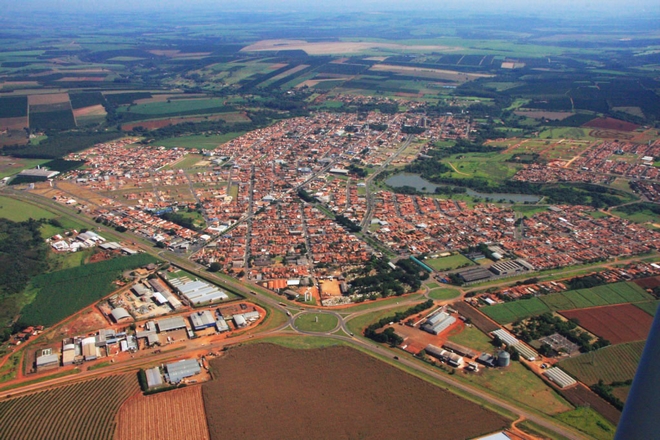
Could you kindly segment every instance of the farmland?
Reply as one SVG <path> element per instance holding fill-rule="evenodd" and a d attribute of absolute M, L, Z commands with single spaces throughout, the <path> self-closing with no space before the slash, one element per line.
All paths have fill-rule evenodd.
<path fill-rule="evenodd" d="M 212 367 L 222 373 L 212 381 L 203 385 L 203 394 L 211 438 L 244 437 L 261 438 L 286 437 L 292 439 L 325 438 L 378 438 L 421 437 L 428 434 L 428 420 L 444 428 L 433 433 L 435 438 L 470 438 L 500 429 L 509 424 L 505 419 L 479 406 L 358 351 L 345 347 L 332 347 L 314 350 L 294 350 L 272 345 L 256 344 L 233 349 L 212 362 Z M 227 396 L 242 396 L 238 400 Z M 336 404 L 343 401 L 350 406 Z M 270 362 L 258 362 L 266 358 Z"/>
<path fill-rule="evenodd" d="M 608 384 L 617 381 L 625 381 L 633 378 L 640 360 L 645 343 L 643 340 L 635 342 L 605 347 L 598 350 L 580 355 L 560 362 L 559 366 L 586 384 L 591 385 L 597 383 L 601 379 Z"/>
<path fill-rule="evenodd" d="M 488 306 L 480 309 L 487 315 L 499 323 L 504 324 L 547 312 L 577 309 L 617 304 L 649 301 L 653 298 L 645 292 L 640 287 L 633 283 L 622 282 L 586 289 L 582 289 L 547 295 L 539 297 Z"/>
<path fill-rule="evenodd" d="M 113 439 L 115 428 L 115 416 L 121 405 L 128 397 L 139 389 L 137 381 L 133 374 L 117 376 L 110 376 L 78 383 L 7 400 L 0 402 L 0 437 L 7 439 L 15 439 L 48 440 L 56 438 L 77 439 Z"/>
<path fill-rule="evenodd" d="M 145 396 L 140 394 L 131 398 L 123 404 L 118 414 L 117 429 L 114 440 L 148 440 L 153 439 L 184 440 L 188 439 L 203 440 L 209 440 L 201 386 L 194 386 L 173 390 L 163 393 Z"/>
<path fill-rule="evenodd" d="M 23 309 L 20 321 L 26 325 L 33 324 L 39 324 L 48 326 L 56 323 L 79 310 L 102 298 L 113 291 L 116 287 L 113 283 L 123 271 L 142 266 L 155 261 L 155 258 L 145 254 L 139 254 L 134 256 L 116 258 L 100 262 L 40 275 L 32 279 L 29 289 L 37 291 L 35 299 Z"/>
<path fill-rule="evenodd" d="M 582 407 L 572 411 L 558 415 L 557 418 L 565 423 L 575 427 L 590 435 L 592 438 L 600 440 L 608 440 L 614 438 L 615 426 L 609 423 L 599 414 L 595 410 L 588 407 Z"/>
<path fill-rule="evenodd" d="M 621 412 L 584 385 L 579 383 L 578 385 L 561 391 L 562 395 L 577 408 L 584 407 L 590 407 L 596 411 L 611 423 L 617 425 L 621 416 Z"/>
<path fill-rule="evenodd" d="M 609 341 L 614 344 L 643 340 L 647 338 L 653 319 L 650 315 L 639 308 L 629 304 L 619 305 L 564 311 L 560 313 L 567 318 L 577 320 L 580 326 L 592 333 Z"/>

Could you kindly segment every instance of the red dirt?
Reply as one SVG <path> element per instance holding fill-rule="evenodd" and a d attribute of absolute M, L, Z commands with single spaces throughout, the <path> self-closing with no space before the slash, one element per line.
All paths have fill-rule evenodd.
<path fill-rule="evenodd" d="M 493 331 L 501 328 L 500 326 L 479 311 L 463 301 L 461 301 L 451 305 L 451 307 L 458 311 L 462 315 L 471 320 L 471 321 L 478 329 L 487 334 Z"/>
<path fill-rule="evenodd" d="M 588 406 L 594 409 L 609 421 L 616 426 L 621 415 L 621 412 L 601 398 L 596 394 L 582 384 L 577 384 L 579 385 L 566 390 L 559 390 L 560 393 L 571 403 L 576 406 Z"/>
<path fill-rule="evenodd" d="M 241 112 L 240 114 L 232 113 L 231 117 L 224 115 L 219 115 L 204 117 L 185 117 L 161 119 L 155 120 L 136 122 L 122 125 L 122 131 L 128 131 L 132 130 L 136 127 L 140 126 L 150 130 L 161 128 L 171 125 L 175 125 L 187 122 L 197 122 L 222 120 L 231 119 L 227 122 L 235 122 L 239 121 L 244 122 L 250 121 L 245 112 Z"/>
<path fill-rule="evenodd" d="M 477 405 L 356 350 L 345 347 L 334 347 L 311 350 L 295 350 L 269 344 L 256 344 L 231 349 L 223 356 L 211 361 L 212 370 L 217 372 L 218 377 L 202 386 L 205 406 L 212 439 L 240 438 L 263 439 L 281 438 L 294 439 L 327 438 L 340 439 L 425 438 L 432 432 L 435 439 L 471 438 L 505 428 L 509 424 L 506 419 Z"/>
<path fill-rule="evenodd" d="M 121 408 L 118 415 L 118 422 L 114 440 L 149 440 L 154 439 L 183 440 L 193 439 L 198 440 L 209 440 L 209 436 L 204 409 L 204 403 L 202 397 L 202 389 L 199 385 L 190 387 L 182 388 L 149 396 L 139 394 L 127 401 Z"/>
<path fill-rule="evenodd" d="M 608 340 L 613 344 L 642 340 L 646 339 L 650 330 L 653 319 L 650 315 L 638 308 L 630 304 L 618 305 L 563 311 L 559 312 L 568 319 L 575 318 L 579 321 L 579 325 L 594 334 Z"/>
<path fill-rule="evenodd" d="M 595 128 L 600 129 L 617 131 L 630 132 L 635 131 L 639 126 L 635 124 L 620 120 L 612 118 L 596 118 L 584 124 L 583 123 L 583 127 Z"/>
<path fill-rule="evenodd" d="M 633 282 L 644 289 L 652 289 L 660 286 L 660 277 L 650 277 L 648 278 L 639 279 L 634 281 Z"/>
<path fill-rule="evenodd" d="M 27 116 L 20 116 L 22 117 L 6 118 L 0 118 L 0 130 L 22 130 L 23 128 L 28 127 L 28 121 Z"/>

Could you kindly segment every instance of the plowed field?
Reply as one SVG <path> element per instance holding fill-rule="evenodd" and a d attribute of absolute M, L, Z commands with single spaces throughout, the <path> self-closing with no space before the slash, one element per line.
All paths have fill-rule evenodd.
<path fill-rule="evenodd" d="M 650 330 L 653 319 L 651 316 L 640 309 L 630 304 L 618 305 L 575 310 L 561 311 L 560 313 L 568 319 L 575 318 L 579 321 L 579 325 L 594 334 L 608 340 L 613 344 L 618 344 L 624 342 L 638 341 L 646 339 Z"/>
<path fill-rule="evenodd" d="M 348 347 L 335 347 L 311 350 L 296 350 L 268 344 L 256 344 L 233 349 L 210 363 L 218 378 L 203 385 L 203 394 L 211 439 L 243 438 L 258 439 L 286 438 L 291 439 L 346 439 L 421 438 L 448 439 L 471 438 L 501 429 L 508 425 L 507 419 L 370 356 Z"/>
<path fill-rule="evenodd" d="M 154 439 L 181 440 L 208 440 L 209 437 L 202 396 L 202 388 L 198 386 L 175 389 L 174 390 L 148 396 L 140 395 L 127 401 L 120 409 L 115 440 L 150 440 Z"/>
<path fill-rule="evenodd" d="M 581 384 L 577 384 L 579 385 L 566 390 L 560 390 L 560 393 L 576 407 L 583 406 L 587 406 L 592 408 L 598 412 L 609 421 L 616 426 L 622 413 L 592 391 Z"/>

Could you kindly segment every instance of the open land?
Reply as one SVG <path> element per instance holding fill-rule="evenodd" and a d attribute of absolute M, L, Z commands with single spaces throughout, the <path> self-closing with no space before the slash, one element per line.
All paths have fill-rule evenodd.
<path fill-rule="evenodd" d="M 576 319 L 580 326 L 614 344 L 625 342 L 637 341 L 646 339 L 650 330 L 653 320 L 651 316 L 640 309 L 630 304 L 599 307 L 576 310 L 562 311 L 561 314 L 569 319 Z"/>
<path fill-rule="evenodd" d="M 177 440 L 191 439 L 206 440 L 210 438 L 208 432 L 201 386 L 192 386 L 153 395 L 136 395 L 124 403 L 119 412 L 115 440 L 145 440 L 157 438 Z"/>
<path fill-rule="evenodd" d="M 559 365 L 568 372 L 576 377 L 587 385 L 592 385 L 602 379 L 607 384 L 614 382 L 624 382 L 633 378 L 641 357 L 645 341 L 634 342 L 610 346 L 561 361 Z"/>
<path fill-rule="evenodd" d="M 264 439 L 284 435 L 293 439 L 314 438 L 320 435 L 333 438 L 353 438 L 356 434 L 363 438 L 380 438 L 384 436 L 423 436 L 432 425 L 436 428 L 436 437 L 451 439 L 459 437 L 468 438 L 502 429 L 508 423 L 502 417 L 371 357 L 346 347 L 334 347 L 309 351 L 294 350 L 272 345 L 257 344 L 233 349 L 211 363 L 220 373 L 214 380 L 202 386 L 211 439 L 237 436 Z M 340 401 L 350 402 L 349 408 L 336 405 Z M 228 399 L 223 396 L 240 396 L 240 399 Z M 230 412 L 235 415 L 230 418 L 226 416 Z M 261 423 L 254 423 L 255 416 Z"/>
<path fill-rule="evenodd" d="M 309 42 L 302 40 L 263 40 L 243 48 L 240 50 L 244 52 L 267 51 L 298 50 L 302 50 L 311 55 L 355 53 L 363 52 L 372 49 L 382 49 L 394 51 L 450 51 L 459 49 L 453 47 L 437 45 L 426 46 L 420 45 L 405 45 L 393 43 L 377 42 Z"/>

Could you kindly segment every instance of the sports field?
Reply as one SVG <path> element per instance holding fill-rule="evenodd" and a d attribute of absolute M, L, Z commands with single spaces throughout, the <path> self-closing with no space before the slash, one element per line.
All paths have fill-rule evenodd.
<path fill-rule="evenodd" d="M 457 254 L 449 256 L 430 259 L 426 259 L 422 261 L 433 269 L 437 271 L 442 271 L 451 270 L 468 265 L 473 265 L 474 263 L 470 260 L 461 254 Z"/>

